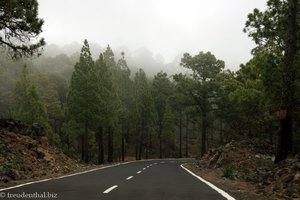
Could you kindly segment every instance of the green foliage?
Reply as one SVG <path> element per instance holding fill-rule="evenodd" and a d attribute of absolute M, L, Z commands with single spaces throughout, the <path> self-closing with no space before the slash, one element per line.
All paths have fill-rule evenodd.
<path fill-rule="evenodd" d="M 89 144 L 89 128 L 94 125 L 97 119 L 98 101 L 97 88 L 96 90 L 97 84 L 93 78 L 95 65 L 92 59 L 89 47 L 87 40 L 85 40 L 81 52 L 79 60 L 75 65 L 75 70 L 72 75 L 70 87 L 69 92 L 67 99 L 67 104 L 68 114 L 70 118 L 79 124 L 82 124 L 84 127 L 84 133 L 82 136 L 82 159 L 85 163 L 89 163 L 89 154 L 88 150 Z"/>
<path fill-rule="evenodd" d="M 225 66 L 225 65 L 224 61 L 223 61 L 216 59 L 214 55 L 210 52 L 204 53 L 205 52 L 200 52 L 200 53 L 192 57 L 190 54 L 186 53 L 184 54 L 182 59 L 181 60 L 181 65 L 184 67 L 192 70 L 194 79 L 204 82 L 207 80 L 214 79 L 221 71 Z"/>
<path fill-rule="evenodd" d="M 40 49 L 45 43 L 44 39 L 42 38 L 37 41 L 34 41 L 37 37 L 42 31 L 43 20 L 37 17 L 38 13 L 38 4 L 37 0 L 30 0 L 26 1 L 18 0 L 6 0 L 0 2 L 0 11 L 1 9 L 0 18 L 0 35 L 1 33 L 0 41 L 0 45 L 8 51 L 12 58 L 20 58 L 23 56 L 27 56 L 40 55 Z"/>
<path fill-rule="evenodd" d="M 160 72 L 155 75 L 152 85 L 153 85 L 153 95 L 155 107 L 158 117 L 159 124 L 164 118 L 164 114 L 166 107 L 166 106 L 170 100 L 170 98 L 174 90 L 173 86 L 171 82 L 168 78 L 166 73 Z"/>
<path fill-rule="evenodd" d="M 81 52 L 79 60 L 75 66 L 75 70 L 72 75 L 69 91 L 67 102 L 69 116 L 79 123 L 91 122 L 95 117 L 95 111 L 97 107 L 97 99 L 96 92 L 93 86 L 94 83 L 90 80 L 93 73 L 94 63 L 92 59 L 87 40 L 85 40 Z"/>
<path fill-rule="evenodd" d="M 227 179 L 234 180 L 235 179 L 233 167 L 229 165 L 230 166 L 228 166 L 224 169 L 222 171 L 223 175 L 222 173 L 222 177 L 229 178 Z"/>
<path fill-rule="evenodd" d="M 110 126 L 115 127 L 117 122 L 117 116 L 119 108 L 119 100 L 116 91 L 116 87 L 114 82 L 113 81 L 112 73 L 109 69 L 105 61 L 104 62 L 104 57 L 101 53 L 97 62 L 96 60 L 94 72 L 92 76 L 92 79 L 97 96 L 95 97 L 97 101 L 96 106 L 97 113 L 96 113 L 99 121 L 98 126 L 100 121 L 101 126 L 105 127 L 106 126 Z"/>
<path fill-rule="evenodd" d="M 35 85 L 30 82 L 29 77 L 29 73 L 27 68 L 26 65 L 24 65 L 20 80 L 17 82 L 15 90 L 15 103 L 12 113 L 13 111 L 13 115 L 12 117 L 18 120 L 19 120 L 31 123 L 38 123 L 46 128 L 48 125 L 46 110 L 45 106 L 41 100 L 39 93 Z"/>
<path fill-rule="evenodd" d="M 167 104 L 165 108 L 164 116 L 162 124 L 163 124 L 162 138 L 167 147 L 166 149 L 170 150 L 168 151 L 173 150 L 174 152 L 175 138 L 175 120 L 174 115 L 171 109 L 170 105 Z"/>
<path fill-rule="evenodd" d="M 265 11 L 261 11 L 257 9 L 254 9 L 253 12 L 248 15 L 248 19 L 245 25 L 244 32 L 248 33 L 248 36 L 252 38 L 258 46 L 253 50 L 253 53 L 262 49 L 267 50 L 265 51 L 273 52 L 273 49 L 279 48 L 282 52 L 285 48 L 285 39 L 287 27 L 287 15 L 286 15 L 288 8 L 286 0 L 268 0 L 267 3 L 268 7 Z"/>
<path fill-rule="evenodd" d="M 145 72 L 141 69 L 139 69 L 139 70 L 135 75 L 134 79 L 135 93 L 135 119 L 138 121 L 145 123 L 149 121 L 151 121 L 151 119 L 153 112 L 153 100 L 151 95 L 150 88 Z"/>
<path fill-rule="evenodd" d="M 208 114 L 215 106 L 217 98 L 218 82 L 218 78 L 221 72 L 225 65 L 223 61 L 216 59 L 214 55 L 209 52 L 205 53 L 201 52 L 193 57 L 186 52 L 181 60 L 181 65 L 186 68 L 191 69 L 193 72 L 192 77 L 190 76 L 179 74 L 174 76 L 175 81 L 177 82 L 178 88 L 183 93 L 191 98 L 192 100 L 188 99 L 187 103 L 196 107 L 201 114 L 202 121 L 201 140 L 201 156 L 205 154 L 207 149 L 206 145 L 206 141 L 207 131 L 209 125 Z"/>
<path fill-rule="evenodd" d="M 299 101 L 296 94 L 299 89 L 298 84 L 296 83 L 299 76 L 299 67 L 298 69 L 299 54 L 298 50 L 299 44 L 299 34 L 297 31 L 299 28 L 299 6 L 297 1 L 277 0 L 267 0 L 267 9 L 263 11 L 256 9 L 248 15 L 248 19 L 245 25 L 244 31 L 254 40 L 257 45 L 252 52 L 254 57 L 249 63 L 256 66 L 261 77 L 257 78 L 262 81 L 265 101 L 264 102 L 269 112 L 269 116 L 265 114 L 263 118 L 275 119 L 276 114 L 274 113 L 280 110 L 287 110 L 287 115 L 292 117 L 287 117 L 287 121 L 291 119 L 291 123 L 287 122 L 287 124 L 295 124 L 292 126 L 287 126 L 282 124 L 284 120 L 281 120 L 280 140 L 289 150 L 280 151 L 284 152 L 290 151 L 292 144 L 291 133 L 299 129 L 294 125 L 299 124 L 295 118 L 299 115 L 298 111 Z M 285 133 L 281 132 L 285 129 L 282 127 L 287 127 Z"/>
<path fill-rule="evenodd" d="M 125 59 L 125 55 L 122 51 L 121 55 L 123 56 L 119 60 L 117 64 L 117 71 L 118 71 L 116 79 L 117 90 L 121 105 L 120 110 L 120 120 L 124 123 L 126 123 L 128 127 L 129 126 L 130 120 L 131 117 L 132 119 L 133 101 L 133 83 L 130 77 L 131 72 L 129 68 Z"/>

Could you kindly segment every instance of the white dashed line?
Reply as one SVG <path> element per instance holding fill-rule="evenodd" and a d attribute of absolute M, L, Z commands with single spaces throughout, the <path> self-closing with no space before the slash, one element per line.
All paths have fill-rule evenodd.
<path fill-rule="evenodd" d="M 103 194 L 106 194 L 110 192 L 119 186 L 117 185 L 115 185 L 111 187 L 104 191 Z"/>
<path fill-rule="evenodd" d="M 146 170 L 146 168 L 143 168 L 143 170 Z"/>
<path fill-rule="evenodd" d="M 129 180 L 133 178 L 133 176 L 129 176 L 129 177 L 125 179 L 128 180 Z"/>
<path fill-rule="evenodd" d="M 143 171 L 138 171 L 137 174 L 139 174 Z"/>

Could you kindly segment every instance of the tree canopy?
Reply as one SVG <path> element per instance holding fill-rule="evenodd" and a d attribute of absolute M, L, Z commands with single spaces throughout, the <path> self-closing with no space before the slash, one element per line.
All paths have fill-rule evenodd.
<path fill-rule="evenodd" d="M 44 23 L 43 19 L 38 18 L 38 4 L 37 0 L 30 0 L 26 1 L 18 0 L 6 0 L 0 2 L 0 46 L 7 50 L 8 54 L 15 59 L 23 57 L 36 56 L 40 55 L 41 47 L 45 45 L 45 40 L 42 38 L 38 39 L 38 35 L 42 32 L 42 27 Z"/>

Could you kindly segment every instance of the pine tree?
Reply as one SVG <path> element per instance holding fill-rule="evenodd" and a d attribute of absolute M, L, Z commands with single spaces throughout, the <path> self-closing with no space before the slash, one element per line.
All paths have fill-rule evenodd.
<path fill-rule="evenodd" d="M 44 22 L 43 20 L 37 17 L 38 13 L 38 4 L 37 0 L 29 0 L 25 1 L 21 0 L 5 0 L 0 2 L 0 47 L 7 49 L 12 58 L 19 58 L 23 56 L 31 56 L 40 54 L 40 49 L 45 43 L 44 39 L 42 38 L 36 41 L 37 36 L 42 32 L 42 26 Z"/>
<path fill-rule="evenodd" d="M 117 124 L 117 115 L 119 111 L 119 101 L 112 73 L 107 64 L 105 60 L 104 54 L 100 54 L 99 59 L 96 61 L 93 75 L 92 76 L 93 83 L 97 85 L 95 85 L 97 95 L 96 99 L 97 103 L 96 109 L 97 121 L 96 125 L 98 130 L 97 129 L 98 151 L 98 163 L 104 163 L 104 131 L 107 130 L 108 148 L 108 162 L 112 162 L 114 155 L 114 146 L 115 140 L 114 133 L 116 137 L 116 130 Z"/>
<path fill-rule="evenodd" d="M 95 84 L 91 78 L 93 73 L 94 63 L 92 59 L 88 42 L 85 39 L 81 52 L 79 60 L 75 65 L 75 70 L 72 75 L 69 92 L 67 99 L 67 103 L 68 111 L 69 116 L 84 127 L 84 133 L 82 136 L 82 159 L 85 163 L 89 163 L 88 152 L 88 138 L 89 128 L 93 125 L 95 120 L 97 117 L 95 112 L 97 109 L 97 94 L 95 88 L 94 89 Z"/>
<path fill-rule="evenodd" d="M 126 144 L 125 138 L 128 138 L 130 128 L 132 123 L 131 121 L 131 117 L 133 97 L 133 86 L 132 82 L 130 78 L 130 70 L 125 59 L 125 54 L 123 51 L 121 54 L 122 58 L 118 60 L 117 66 L 118 76 L 116 84 L 117 84 L 117 89 L 121 103 L 120 111 L 119 116 L 119 120 L 121 127 L 121 151 L 122 161 L 126 160 L 125 159 L 125 142 Z"/>
<path fill-rule="evenodd" d="M 166 73 L 160 72 L 155 75 L 152 85 L 153 87 L 153 95 L 154 105 L 156 113 L 155 123 L 156 123 L 158 131 L 159 145 L 159 152 L 160 158 L 162 158 L 163 134 L 164 128 L 164 123 L 163 123 L 166 111 L 166 107 L 173 90 L 171 82 L 168 78 Z"/>
<path fill-rule="evenodd" d="M 108 71 L 107 73 L 108 77 L 106 77 L 105 86 L 104 86 L 108 92 L 106 96 L 106 108 L 108 112 L 107 113 L 107 126 L 108 138 L 107 136 L 108 142 L 108 162 L 112 162 L 114 158 L 114 154 L 115 146 L 120 144 L 119 143 L 118 139 L 120 133 L 118 125 L 118 117 L 120 110 L 120 106 L 119 91 L 117 83 L 118 79 L 120 75 L 118 74 L 120 73 L 117 69 L 117 65 L 115 60 L 113 51 L 112 50 L 109 45 L 106 49 L 103 54 L 103 60 L 106 66 L 107 66 Z"/>
<path fill-rule="evenodd" d="M 152 95 L 151 94 L 150 87 L 145 73 L 141 68 L 136 74 L 134 78 L 134 82 L 135 94 L 134 100 L 135 104 L 134 119 L 136 123 L 136 159 L 139 160 L 142 158 L 142 153 L 144 149 L 145 145 L 146 147 L 146 152 L 148 152 L 149 135 L 150 131 L 149 130 L 150 125 L 152 124 L 154 108 Z"/>
<path fill-rule="evenodd" d="M 20 80 L 17 82 L 15 90 L 15 107 L 13 110 L 13 117 L 17 119 L 25 122 L 34 123 L 38 123 L 44 127 L 44 128 L 48 128 L 47 115 L 45 107 L 41 99 L 37 89 L 35 85 L 30 81 L 29 76 L 29 72 L 26 65 L 24 65 Z"/>
<path fill-rule="evenodd" d="M 201 142 L 201 157 L 205 154 L 207 150 L 207 131 L 209 124 L 208 115 L 212 108 L 212 105 L 216 98 L 216 80 L 218 76 L 222 70 L 225 66 L 224 61 L 218 59 L 210 52 L 201 52 L 193 57 L 189 53 L 185 53 L 182 59 L 180 64 L 184 67 L 193 71 L 193 74 L 189 77 L 181 74 L 173 76 L 178 84 L 183 85 L 181 92 L 191 97 L 201 114 L 202 121 Z"/>
<path fill-rule="evenodd" d="M 172 110 L 169 104 L 166 104 L 164 117 L 163 120 L 163 126 L 164 128 L 162 132 L 162 139 L 165 146 L 165 156 L 168 157 L 172 156 L 172 155 L 175 150 L 175 124 L 174 115 L 172 112 Z"/>

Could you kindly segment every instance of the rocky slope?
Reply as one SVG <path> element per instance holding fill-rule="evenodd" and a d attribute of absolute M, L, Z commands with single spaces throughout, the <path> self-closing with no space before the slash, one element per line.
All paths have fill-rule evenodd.
<path fill-rule="evenodd" d="M 46 134 L 44 130 L 36 124 L 26 124 L 10 120 L 0 119 L 0 187 L 7 187 L 14 184 L 38 179 L 42 178 L 51 177 L 79 170 L 83 166 L 81 166 L 58 150 L 49 146 Z"/>
<path fill-rule="evenodd" d="M 239 193 L 240 199 L 300 199 L 300 155 L 297 155 L 277 164 L 274 164 L 274 147 L 268 143 L 264 143 L 258 140 L 254 140 L 250 141 L 232 141 L 229 143 L 218 148 L 210 150 L 205 156 L 189 167 L 197 173 L 205 178 L 222 186 L 222 185 L 227 184 L 233 186 L 228 189 L 235 193 Z"/>

